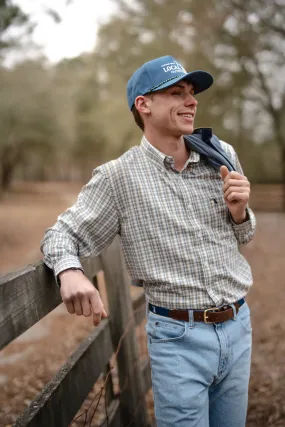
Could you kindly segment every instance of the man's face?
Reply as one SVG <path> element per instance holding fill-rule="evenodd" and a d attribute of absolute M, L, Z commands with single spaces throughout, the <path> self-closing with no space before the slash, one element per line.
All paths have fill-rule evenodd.
<path fill-rule="evenodd" d="M 194 129 L 194 120 L 198 103 L 194 96 L 194 86 L 184 81 L 181 81 L 176 84 L 160 91 L 153 92 L 148 102 L 150 113 L 145 123 L 146 126 L 150 126 L 165 135 L 182 136 L 180 135 L 192 134 Z"/>

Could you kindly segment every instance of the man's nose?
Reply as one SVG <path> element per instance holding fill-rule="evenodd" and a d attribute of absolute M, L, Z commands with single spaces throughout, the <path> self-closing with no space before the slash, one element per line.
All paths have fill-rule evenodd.
<path fill-rule="evenodd" d="M 191 94 L 190 94 L 186 97 L 185 102 L 185 106 L 195 106 L 195 108 L 198 104 L 198 102 L 195 97 Z"/>

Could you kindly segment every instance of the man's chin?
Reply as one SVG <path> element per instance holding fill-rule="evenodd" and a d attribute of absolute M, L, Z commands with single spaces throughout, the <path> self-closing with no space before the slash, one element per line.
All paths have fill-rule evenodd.
<path fill-rule="evenodd" d="M 184 135 L 189 135 L 193 133 L 194 129 L 194 125 L 189 126 L 189 125 L 187 126 L 182 127 L 184 128 L 180 128 L 181 134 Z"/>
<path fill-rule="evenodd" d="M 183 126 L 177 127 L 178 128 L 172 130 L 172 134 L 176 136 L 177 137 L 183 136 L 184 135 L 188 135 L 192 134 L 194 130 L 194 126 L 190 125 L 192 126 L 187 125 L 189 126 Z"/>

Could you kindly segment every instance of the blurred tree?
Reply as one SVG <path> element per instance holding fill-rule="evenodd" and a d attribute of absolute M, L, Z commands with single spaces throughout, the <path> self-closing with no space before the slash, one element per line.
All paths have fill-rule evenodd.
<path fill-rule="evenodd" d="M 52 88 L 49 76 L 42 64 L 33 62 L 27 62 L 19 65 L 12 70 L 2 68 L 0 71 L 0 89 L 1 93 L 0 106 L 0 192 L 6 191 L 9 187 L 10 183 L 18 165 L 32 153 L 40 153 L 44 162 L 48 162 L 51 158 L 53 145 L 57 140 L 55 136 L 58 131 L 58 123 L 52 97 Z"/>
<path fill-rule="evenodd" d="M 256 142 L 262 142 L 271 141 L 272 145 L 276 144 L 279 148 L 281 177 L 285 187 L 285 124 L 284 120 L 285 114 L 285 41 L 284 37 L 285 31 L 284 9 L 285 4 L 284 0 L 273 0 L 269 3 L 265 0 L 253 0 L 249 2 L 244 0 L 232 0 L 231 2 L 225 1 L 225 8 L 232 10 L 231 20 L 224 26 L 222 35 L 226 49 L 231 49 L 231 61 L 238 63 L 240 72 L 250 82 L 243 89 L 242 94 L 244 98 L 243 108 L 244 114 L 244 122 L 247 129 L 251 128 L 255 129 L 253 135 Z M 228 70 L 229 62 L 226 66 L 224 57 L 224 65 Z"/>
<path fill-rule="evenodd" d="M 284 73 L 279 72 L 284 56 L 284 40 L 281 44 L 276 38 L 276 26 L 280 20 L 280 8 L 275 0 L 269 6 L 265 0 L 246 1 L 208 0 L 135 0 L 131 2 L 124 0 L 117 0 L 119 13 L 108 23 L 101 27 L 96 51 L 97 55 L 97 65 L 100 69 L 106 105 L 111 116 L 120 116 L 118 123 L 112 127 L 111 132 L 117 135 L 116 141 L 123 139 L 124 132 L 131 135 L 127 144 L 132 145 L 138 141 L 138 133 L 129 131 L 132 127 L 132 122 L 124 101 L 126 84 L 133 71 L 145 61 L 161 55 L 170 54 L 182 61 L 186 69 L 206 69 L 215 76 L 215 85 L 208 91 L 198 96 L 199 104 L 196 126 L 212 126 L 217 135 L 235 146 L 249 177 L 254 181 L 258 175 L 256 171 L 260 161 L 249 156 L 249 151 L 262 153 L 261 144 L 271 140 L 273 145 L 280 139 L 275 130 L 280 128 L 280 117 L 283 115 L 279 97 L 285 82 Z M 255 10 L 263 12 L 258 28 L 254 23 L 256 15 Z M 248 150 L 255 142 L 260 149 Z M 270 78 L 274 80 L 270 86 L 271 94 L 267 91 Z M 271 179 L 278 179 L 282 177 L 273 173 Z M 275 97 L 274 106 L 268 101 Z M 276 108 L 279 112 L 277 120 Z M 274 29 L 270 28 L 274 22 Z M 280 163 L 276 165 L 278 171 Z"/>
<path fill-rule="evenodd" d="M 94 167 L 103 161 L 108 160 L 107 145 L 104 128 L 102 124 L 102 117 L 106 112 L 102 113 L 101 94 L 99 88 L 98 75 L 93 55 L 87 54 L 73 59 L 61 61 L 54 69 L 54 93 L 57 98 L 59 120 L 64 122 L 65 133 L 68 137 L 67 146 L 63 145 L 65 150 L 64 154 L 65 158 L 68 157 L 71 165 L 81 171 L 81 178 L 85 180 L 90 177 L 90 173 Z M 60 151 L 56 155 L 60 155 Z"/>
<path fill-rule="evenodd" d="M 284 142 L 284 64 L 285 50 L 283 37 L 284 27 L 280 5 L 283 0 L 273 0 L 269 5 L 263 0 L 244 1 L 240 0 L 153 0 L 116 0 L 119 12 L 107 23 L 101 26 L 98 36 L 98 42 L 94 53 L 63 61 L 52 67 L 47 68 L 41 63 L 25 63 L 12 70 L 0 69 L 0 88 L 2 96 L 0 100 L 0 155 L 2 167 L 2 183 L 5 187 L 21 162 L 26 166 L 25 176 L 68 179 L 78 175 L 85 181 L 90 175 L 90 171 L 101 162 L 117 157 L 131 146 L 138 144 L 141 133 L 134 123 L 132 115 L 128 110 L 126 98 L 126 84 L 133 71 L 144 62 L 155 57 L 169 54 L 174 56 L 183 63 L 187 70 L 206 69 L 214 75 L 215 83 L 211 89 L 198 96 L 199 105 L 196 126 L 211 126 L 217 135 L 235 146 L 247 175 L 253 182 L 280 181 L 281 172 L 280 148 L 285 165 Z M 57 22 L 61 18 L 47 10 L 48 14 Z M 12 3 L 5 1 L 5 8 Z M 274 162 L 274 169 L 268 166 Z"/>
<path fill-rule="evenodd" d="M 29 21 L 29 16 L 21 10 L 19 6 L 14 5 L 12 1 L 8 0 L 0 0 L 0 59 L 7 50 L 18 45 L 19 45 L 20 39 L 12 35 L 11 30 L 16 27 L 25 27 L 26 31 L 30 32 L 33 27 Z"/>
<path fill-rule="evenodd" d="M 75 164 L 79 167 L 82 172 L 82 180 L 90 179 L 91 170 L 105 160 L 106 140 L 104 128 L 101 121 L 102 116 L 100 100 L 100 94 L 97 71 L 93 66 L 93 60 L 92 56 L 86 56 L 82 59 L 82 69 L 86 72 L 81 75 L 75 95 L 74 99 L 75 109 L 75 145 L 72 154 Z"/>

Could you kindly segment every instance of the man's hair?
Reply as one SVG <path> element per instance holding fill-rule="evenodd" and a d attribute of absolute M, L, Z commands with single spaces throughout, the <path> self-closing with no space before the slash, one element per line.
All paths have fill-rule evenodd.
<path fill-rule="evenodd" d="M 143 131 L 144 131 L 144 123 L 142 118 L 139 112 L 136 108 L 137 107 L 133 106 L 132 111 L 133 116 L 136 123 L 139 128 Z"/>
<path fill-rule="evenodd" d="M 139 112 L 134 105 L 131 111 L 132 111 L 133 116 L 136 123 L 141 130 L 144 131 L 144 124 L 143 119 Z M 151 92 L 144 95 L 145 96 L 149 96 L 152 100 L 153 98 L 153 93 Z"/>

